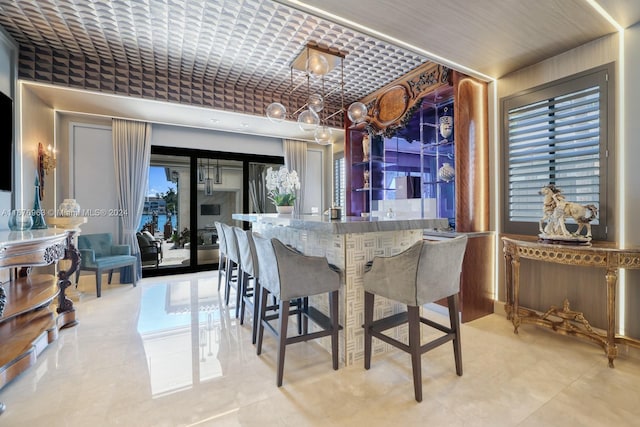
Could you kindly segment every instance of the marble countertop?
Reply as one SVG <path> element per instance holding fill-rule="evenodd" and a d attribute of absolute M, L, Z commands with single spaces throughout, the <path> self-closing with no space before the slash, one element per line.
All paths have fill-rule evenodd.
<path fill-rule="evenodd" d="M 0 246 L 4 246 L 17 243 L 50 239 L 66 236 L 67 232 L 63 229 L 48 228 L 46 229 L 36 229 L 21 231 L 0 230 Z"/>
<path fill-rule="evenodd" d="M 418 218 L 392 218 L 394 219 L 371 217 L 367 218 L 357 217 L 345 217 L 335 220 L 330 220 L 328 216 L 314 215 L 289 215 L 267 214 L 243 214 L 237 213 L 232 215 L 232 219 L 243 221 L 315 231 L 321 231 L 333 234 L 364 233 L 371 232 L 425 229 L 447 229 L 449 225 L 447 218 L 428 218 L 424 219 Z"/>
<path fill-rule="evenodd" d="M 426 238 L 433 239 L 435 240 L 449 238 L 454 238 L 463 235 L 465 235 L 470 238 L 477 237 L 491 236 L 495 234 L 495 231 L 470 232 L 443 231 L 436 230 L 425 230 L 422 235 Z"/>

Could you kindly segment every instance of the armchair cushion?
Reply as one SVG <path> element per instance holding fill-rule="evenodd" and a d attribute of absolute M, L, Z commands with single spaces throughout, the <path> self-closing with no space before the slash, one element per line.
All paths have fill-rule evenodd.
<path fill-rule="evenodd" d="M 109 271 L 109 283 L 111 283 L 111 277 L 114 269 L 129 266 L 135 268 L 138 261 L 138 257 L 131 255 L 131 248 L 126 245 L 113 245 L 112 237 L 110 233 L 97 233 L 99 234 L 78 235 L 78 249 L 81 255 L 81 260 L 80 265 L 76 272 L 76 283 L 77 285 L 81 269 L 82 270 L 94 271 L 96 275 L 96 289 L 97 297 L 101 297 L 101 276 L 103 271 Z M 133 285 L 136 286 L 136 274 L 133 274 Z"/>
<path fill-rule="evenodd" d="M 81 260 L 80 269 L 91 270 L 108 270 L 129 265 L 134 265 L 136 257 L 132 256 L 130 247 L 126 245 L 112 245 L 112 237 L 110 233 L 100 233 L 96 234 L 82 235 L 78 236 L 78 248 L 81 254 Z"/>

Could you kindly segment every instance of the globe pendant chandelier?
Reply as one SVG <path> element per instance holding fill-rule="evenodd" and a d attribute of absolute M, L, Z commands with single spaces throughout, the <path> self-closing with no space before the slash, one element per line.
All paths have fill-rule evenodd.
<path fill-rule="evenodd" d="M 308 44 L 305 48 L 294 60 L 291 64 L 291 91 L 292 95 L 306 83 L 306 103 L 289 115 L 286 108 L 282 103 L 276 102 L 269 104 L 266 110 L 266 115 L 271 122 L 280 123 L 287 119 L 296 120 L 301 130 L 308 132 L 313 132 L 315 141 L 321 145 L 327 145 L 332 143 L 334 138 L 333 130 L 328 124 L 328 120 L 336 115 L 344 112 L 344 69 L 343 65 L 344 55 L 338 52 L 328 50 L 313 44 Z M 355 123 L 363 121 L 367 114 L 365 105 L 358 102 L 351 105 L 348 112 L 350 120 Z M 329 114 L 327 98 L 337 91 L 340 95 L 340 104 L 338 110 Z M 328 92 L 325 88 L 325 83 L 330 81 L 326 75 L 339 70 L 340 75 L 338 84 L 333 78 L 333 88 Z M 294 87 L 294 75 L 297 75 L 301 72 L 304 78 Z M 356 111 L 355 115 L 363 119 L 357 121 L 352 119 L 352 108 Z"/>

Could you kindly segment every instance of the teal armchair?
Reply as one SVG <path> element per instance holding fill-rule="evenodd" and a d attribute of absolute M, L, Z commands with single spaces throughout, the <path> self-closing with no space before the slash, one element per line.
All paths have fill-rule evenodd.
<path fill-rule="evenodd" d="M 78 282 L 79 276 L 81 270 L 90 271 L 95 271 L 96 275 L 96 287 L 97 297 L 101 297 L 101 279 L 103 271 L 109 271 L 108 282 L 110 285 L 112 278 L 113 269 L 130 266 L 135 269 L 137 258 L 136 256 L 131 255 L 131 248 L 126 245 L 113 245 L 111 233 L 102 233 L 98 234 L 78 235 L 78 249 L 81 255 L 81 260 L 80 265 L 76 273 L 76 286 Z M 134 273 L 133 278 L 133 286 L 136 286 L 136 276 Z"/>

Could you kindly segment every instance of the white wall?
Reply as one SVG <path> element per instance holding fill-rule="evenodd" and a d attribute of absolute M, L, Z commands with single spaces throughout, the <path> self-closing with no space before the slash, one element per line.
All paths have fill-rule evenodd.
<path fill-rule="evenodd" d="M 624 204 L 623 212 L 626 219 L 626 224 L 622 229 L 623 241 L 626 246 L 640 246 L 640 227 L 638 227 L 638 214 L 640 210 L 640 189 L 638 185 L 640 181 L 640 168 L 637 164 L 640 160 L 640 82 L 638 78 L 640 71 L 640 24 L 637 24 L 625 31 L 624 42 L 624 48 L 625 60 L 624 64 L 625 84 L 620 91 L 624 96 L 623 102 L 625 114 L 622 118 L 622 136 L 624 140 L 624 155 L 619 156 L 620 172 L 624 174 L 623 184 L 620 190 L 620 196 Z M 626 286 L 623 290 L 626 303 L 622 308 L 625 310 L 626 316 L 625 334 L 631 336 L 640 338 L 640 274 L 640 270 L 630 270 L 625 272 Z"/>
<path fill-rule="evenodd" d="M 16 179 L 16 190 L 19 194 L 15 205 L 19 208 L 30 209 L 34 206 L 35 190 L 35 180 L 37 168 L 38 142 L 46 147 L 50 144 L 55 147 L 54 126 L 54 110 L 46 104 L 24 85 L 19 85 L 21 110 L 20 108 L 21 137 L 16 146 L 19 158 L 17 163 L 19 175 Z M 44 195 L 40 205 L 44 211 L 57 208 L 55 193 L 57 170 L 44 177 Z"/>
<path fill-rule="evenodd" d="M 624 156 L 619 157 L 624 177 L 624 184 L 621 197 L 624 201 L 624 213 L 627 220 L 623 230 L 624 240 L 627 245 L 640 245 L 640 229 L 637 225 L 638 212 L 640 212 L 640 190 L 637 185 L 640 181 L 640 168 L 638 164 L 640 160 L 640 81 L 639 77 L 640 71 L 640 23 L 625 31 L 624 44 L 625 63 L 624 64 L 625 84 L 620 92 L 624 95 L 623 106 L 625 113 L 623 120 Z"/>
<path fill-rule="evenodd" d="M 88 222 L 82 226 L 82 232 L 86 234 L 101 233 L 111 233 L 115 242 L 120 242 L 120 217 L 114 214 L 119 209 L 116 191 L 116 176 L 111 126 L 90 125 L 77 123 L 70 123 L 70 168 L 66 177 L 60 176 L 61 181 L 66 178 L 68 189 L 65 193 L 68 197 L 76 199 L 81 208 L 88 217 Z M 93 159 L 88 161 L 83 159 Z"/>
<path fill-rule="evenodd" d="M 152 138 L 152 145 L 182 148 L 201 149 L 215 151 L 241 153 L 249 153 L 261 155 L 283 156 L 283 145 L 281 139 L 223 132 L 193 128 L 164 125 L 153 125 Z"/>

